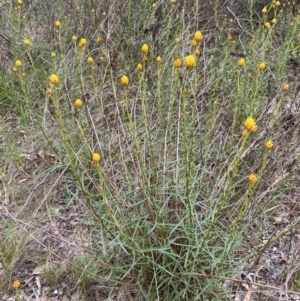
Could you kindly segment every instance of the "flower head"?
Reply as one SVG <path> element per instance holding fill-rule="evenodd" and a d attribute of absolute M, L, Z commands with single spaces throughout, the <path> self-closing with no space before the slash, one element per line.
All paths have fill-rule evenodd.
<path fill-rule="evenodd" d="M 101 158 L 100 154 L 95 152 L 95 153 L 92 154 L 91 159 L 93 163 L 99 163 L 101 159 Z"/>
<path fill-rule="evenodd" d="M 21 5 L 22 5 L 22 0 L 18 0 L 18 4 Z"/>
<path fill-rule="evenodd" d="M 189 55 L 185 57 L 184 64 L 186 67 L 187 68 L 191 68 L 195 67 L 196 61 L 194 55 Z"/>
<path fill-rule="evenodd" d="M 253 183 L 257 182 L 257 175 L 253 173 L 249 175 L 248 179 L 250 183 L 255 184 Z"/>
<path fill-rule="evenodd" d="M 244 67 L 245 65 L 245 59 L 244 58 L 240 58 L 238 61 L 238 66 L 240 67 Z"/>
<path fill-rule="evenodd" d="M 16 68 L 17 67 L 21 67 L 22 65 L 22 61 L 20 60 L 16 60 L 15 63 Z"/>
<path fill-rule="evenodd" d="M 75 107 L 79 108 L 82 107 L 83 101 L 82 100 L 78 98 L 78 100 L 77 98 L 74 102 Z"/>
<path fill-rule="evenodd" d="M 285 91 L 288 91 L 290 89 L 290 85 L 287 83 L 285 84 L 284 84 L 282 89 Z"/>
<path fill-rule="evenodd" d="M 280 1 L 276 1 L 275 4 L 276 7 L 279 7 L 280 5 Z"/>
<path fill-rule="evenodd" d="M 259 70 L 263 71 L 264 69 L 265 71 L 266 66 L 267 65 L 263 62 L 259 64 Z"/>
<path fill-rule="evenodd" d="M 256 127 L 256 123 L 254 119 L 252 117 L 248 117 L 244 123 L 244 128 L 248 130 L 248 131 L 252 131 L 254 130 L 255 132 Z"/>
<path fill-rule="evenodd" d="M 30 46 L 31 44 L 30 40 L 28 39 L 26 39 L 23 41 L 26 46 Z"/>
<path fill-rule="evenodd" d="M 120 81 L 123 86 L 127 86 L 129 83 L 129 78 L 125 75 L 123 75 L 120 80 Z"/>
<path fill-rule="evenodd" d="M 52 51 L 51 53 L 51 57 L 54 58 L 56 57 L 56 53 Z"/>
<path fill-rule="evenodd" d="M 267 140 L 265 145 L 267 149 L 272 149 L 274 145 L 272 140 Z"/>
<path fill-rule="evenodd" d="M 262 9 L 262 13 L 265 14 L 267 13 L 267 7 L 266 6 Z"/>
<path fill-rule="evenodd" d="M 55 74 L 51 74 L 49 78 L 49 83 L 53 85 L 54 85 L 58 84 L 59 80 L 57 75 Z"/>
<path fill-rule="evenodd" d="M 137 63 L 137 70 L 142 71 L 143 70 L 143 66 L 140 62 L 138 65 Z"/>
<path fill-rule="evenodd" d="M 271 23 L 275 25 L 277 23 L 277 19 L 275 18 L 274 17 L 271 21 Z"/>
<path fill-rule="evenodd" d="M 156 57 L 156 62 L 159 63 L 161 62 L 161 57 L 159 56 Z"/>
<path fill-rule="evenodd" d="M 245 127 L 242 132 L 242 136 L 247 136 L 249 132 Z"/>
<path fill-rule="evenodd" d="M 197 56 L 201 55 L 200 54 L 200 50 L 197 48 L 196 50 L 195 48 L 194 54 Z"/>
<path fill-rule="evenodd" d="M 194 38 L 191 42 L 191 46 L 194 47 L 196 47 L 197 46 L 197 42 Z"/>
<path fill-rule="evenodd" d="M 18 289 L 19 288 L 21 284 L 19 280 L 15 280 L 12 285 L 13 289 Z"/>
<path fill-rule="evenodd" d="M 83 47 L 86 46 L 87 42 L 88 41 L 84 38 L 81 38 L 79 41 L 79 45 L 78 43 L 79 47 Z"/>
<path fill-rule="evenodd" d="M 72 41 L 76 41 L 77 39 L 77 38 L 74 34 L 72 37 Z"/>
<path fill-rule="evenodd" d="M 194 34 L 194 40 L 196 40 L 198 42 L 203 40 L 203 36 L 201 32 L 202 31 L 196 31 Z"/>
<path fill-rule="evenodd" d="M 149 48 L 147 44 L 143 44 L 141 48 L 141 51 L 145 54 L 148 52 Z"/>
<path fill-rule="evenodd" d="M 56 21 L 55 22 L 55 26 L 58 28 L 62 27 L 61 26 L 61 22 L 58 20 Z"/>
<path fill-rule="evenodd" d="M 48 86 L 45 91 L 46 93 L 46 94 L 50 95 L 52 92 L 50 88 Z"/>
<path fill-rule="evenodd" d="M 230 41 L 232 40 L 232 36 L 229 32 L 227 35 L 227 40 Z"/>
<path fill-rule="evenodd" d="M 181 60 L 182 59 L 179 58 L 175 59 L 174 64 L 174 65 L 176 68 L 180 68 L 182 63 L 181 64 Z"/>
<path fill-rule="evenodd" d="M 268 30 L 269 28 L 270 30 L 271 26 L 269 22 L 265 22 L 264 25 Z"/>
<path fill-rule="evenodd" d="M 93 59 L 92 57 L 88 57 L 87 59 L 87 63 L 90 64 L 92 64 L 94 60 Z"/>
<path fill-rule="evenodd" d="M 252 132 L 257 132 L 258 131 L 258 127 L 256 123 L 251 129 Z"/>

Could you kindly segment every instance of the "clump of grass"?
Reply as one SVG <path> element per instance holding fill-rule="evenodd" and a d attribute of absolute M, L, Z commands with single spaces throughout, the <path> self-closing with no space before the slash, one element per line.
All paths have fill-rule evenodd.
<path fill-rule="evenodd" d="M 296 132 L 298 121 L 286 122 L 287 111 L 286 99 L 295 94 L 294 84 L 287 74 L 287 57 L 295 48 L 294 43 L 299 23 L 297 17 L 292 27 L 288 22 L 293 18 L 290 8 L 280 12 L 276 3 L 258 12 L 261 20 L 254 20 L 252 0 L 250 24 L 246 35 L 233 33 L 233 22 L 244 30 L 237 15 L 230 9 L 232 20 L 220 19 L 222 10 L 217 2 L 213 8 L 213 19 L 222 30 L 220 34 L 210 37 L 214 27 L 198 16 L 201 6 L 198 0 L 193 5 L 194 13 L 188 14 L 189 6 L 173 1 L 153 5 L 148 1 L 139 5 L 127 0 L 127 3 L 113 3 L 105 9 L 100 5 L 93 7 L 88 4 L 71 9 L 67 8 L 50 15 L 49 11 L 44 12 L 49 22 L 44 30 L 52 32 L 52 40 L 47 34 L 47 46 L 28 40 L 14 49 L 15 65 L 12 75 L 18 84 L 17 94 L 23 95 L 25 101 L 17 106 L 17 111 L 27 130 L 38 129 L 49 146 L 57 156 L 59 164 L 69 170 L 75 184 L 76 198 L 85 204 L 90 211 L 91 236 L 85 248 L 87 252 L 81 261 L 78 256 L 70 263 L 71 281 L 85 289 L 104 278 L 112 284 L 111 291 L 132 284 L 135 298 L 174 300 L 226 300 L 231 298 L 226 280 L 234 278 L 247 260 L 255 264 L 266 250 L 299 225 L 297 218 L 266 241 L 258 243 L 250 248 L 244 237 L 253 237 L 253 231 L 265 232 L 264 223 L 271 227 L 271 213 L 285 204 L 278 197 L 286 194 L 297 178 L 299 151 L 295 146 L 298 141 Z M 35 35 L 31 27 L 39 23 L 39 16 L 28 24 L 19 11 L 26 5 L 9 12 L 11 25 L 18 24 L 18 37 Z M 58 282 L 59 278 L 54 270 L 46 270 L 45 277 L 48 282 Z M 285 31 L 276 50 L 276 30 L 281 26 Z M 287 162 L 284 158 L 285 152 L 291 156 Z"/>

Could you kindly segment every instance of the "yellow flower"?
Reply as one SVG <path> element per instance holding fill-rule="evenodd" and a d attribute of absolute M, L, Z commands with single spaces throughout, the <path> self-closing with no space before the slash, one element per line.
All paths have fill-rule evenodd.
<path fill-rule="evenodd" d="M 259 70 L 263 71 L 264 69 L 265 71 L 266 66 L 267 65 L 263 62 L 259 64 Z"/>
<path fill-rule="evenodd" d="M 189 55 L 185 57 L 184 64 L 187 68 L 191 68 L 195 67 L 196 61 L 194 55 Z"/>
<path fill-rule="evenodd" d="M 239 59 L 238 64 L 239 67 L 244 67 L 245 65 L 245 60 L 246 59 L 243 58 Z"/>
<path fill-rule="evenodd" d="M 252 128 L 256 126 L 255 120 L 251 117 L 248 117 L 244 123 L 244 129 L 245 127 L 248 131 L 252 130 Z"/>
<path fill-rule="evenodd" d="M 91 157 L 92 162 L 95 163 L 99 163 L 101 159 L 101 157 L 99 153 L 93 153 Z"/>
<path fill-rule="evenodd" d="M 280 1 L 276 1 L 275 4 L 276 7 L 279 7 L 280 5 Z"/>
<path fill-rule="evenodd" d="M 182 59 L 179 58 L 175 59 L 174 64 L 174 65 L 176 68 L 180 68 L 182 63 L 181 64 L 181 60 Z"/>
<path fill-rule="evenodd" d="M 20 60 L 16 60 L 15 63 L 16 68 L 17 67 L 21 67 L 22 65 L 22 61 Z"/>
<path fill-rule="evenodd" d="M 74 34 L 72 37 L 72 41 L 76 41 L 77 39 L 77 38 Z"/>
<path fill-rule="evenodd" d="M 170 0 L 171 3 L 176 3 L 176 0 Z"/>
<path fill-rule="evenodd" d="M 248 178 L 249 182 L 253 184 L 253 183 L 257 182 L 257 178 L 256 174 L 252 173 L 253 174 L 250 174 Z"/>
<path fill-rule="evenodd" d="M 22 0 L 18 0 L 18 4 L 21 5 L 22 5 Z"/>
<path fill-rule="evenodd" d="M 191 46 L 194 47 L 196 47 L 197 46 L 197 42 L 194 38 L 191 42 Z"/>
<path fill-rule="evenodd" d="M 94 60 L 93 59 L 92 57 L 88 57 L 87 59 L 87 63 L 90 64 L 92 64 Z"/>
<path fill-rule="evenodd" d="M 251 129 L 252 132 L 257 132 L 258 130 L 258 126 L 255 124 Z"/>
<path fill-rule="evenodd" d="M 227 40 L 230 41 L 232 40 L 232 35 L 228 33 L 227 36 Z"/>
<path fill-rule="evenodd" d="M 21 284 L 19 280 L 15 280 L 12 285 L 13 289 L 18 289 L 19 288 Z"/>
<path fill-rule="evenodd" d="M 159 56 L 156 57 L 156 62 L 159 63 L 161 62 L 161 57 Z"/>
<path fill-rule="evenodd" d="M 156 3 L 153 3 L 152 6 L 152 8 L 156 8 Z"/>
<path fill-rule="evenodd" d="M 59 80 L 57 75 L 55 74 L 51 74 L 49 78 L 49 83 L 53 85 L 54 85 L 58 84 Z"/>
<path fill-rule="evenodd" d="M 78 98 L 78 100 L 77 98 L 74 102 L 75 107 L 79 108 L 82 107 L 83 101 L 82 100 Z"/>
<path fill-rule="evenodd" d="M 16 69 L 18 68 L 14 67 L 11 69 L 15 72 L 18 70 Z"/>
<path fill-rule="evenodd" d="M 30 46 L 31 44 L 29 39 L 25 39 L 24 42 L 24 43 L 26 46 Z"/>
<path fill-rule="evenodd" d="M 247 136 L 249 132 L 245 127 L 242 132 L 242 136 Z"/>
<path fill-rule="evenodd" d="M 55 52 L 51 52 L 51 57 L 54 58 L 56 57 L 56 53 Z"/>
<path fill-rule="evenodd" d="M 197 49 L 195 49 L 194 53 L 196 54 L 194 55 L 198 55 L 196 56 L 200 55 L 200 51 L 197 47 Z"/>
<path fill-rule="evenodd" d="M 129 83 L 129 78 L 125 75 L 123 75 L 120 80 L 120 81 L 123 86 L 127 86 Z"/>
<path fill-rule="evenodd" d="M 291 86 L 287 83 L 283 85 L 283 89 L 284 91 L 288 91 L 290 87 Z"/>
<path fill-rule="evenodd" d="M 105 18 L 106 15 L 106 12 L 104 12 L 106 11 L 102 12 L 102 14 Z"/>
<path fill-rule="evenodd" d="M 267 7 L 266 6 L 262 9 L 262 13 L 265 14 L 267 13 Z"/>
<path fill-rule="evenodd" d="M 268 140 L 265 145 L 267 149 L 269 149 L 273 148 L 274 144 L 273 144 L 272 140 Z"/>
<path fill-rule="evenodd" d="M 141 63 L 140 62 L 137 66 L 137 70 L 141 71 L 142 69 L 143 71 L 143 67 Z"/>
<path fill-rule="evenodd" d="M 49 94 L 47 95 L 51 94 L 52 91 L 51 90 L 49 87 L 47 87 L 45 92 L 47 93 L 45 94 Z"/>
<path fill-rule="evenodd" d="M 94 13 L 95 11 L 95 9 L 91 9 L 91 13 Z"/>
<path fill-rule="evenodd" d="M 149 48 L 147 44 L 143 44 L 141 48 L 141 51 L 145 54 L 148 52 Z"/>
<path fill-rule="evenodd" d="M 202 31 L 196 31 L 194 34 L 194 40 L 196 40 L 198 42 L 203 40 L 203 36 L 201 32 Z"/>
<path fill-rule="evenodd" d="M 264 25 L 268 30 L 269 28 L 270 30 L 271 26 L 269 22 L 265 22 Z"/>
<path fill-rule="evenodd" d="M 58 28 L 62 27 L 61 26 L 61 22 L 58 20 L 56 21 L 55 22 L 55 26 Z"/>
<path fill-rule="evenodd" d="M 275 18 L 274 17 L 271 21 L 271 23 L 275 25 L 277 23 L 277 19 Z"/>
<path fill-rule="evenodd" d="M 78 47 L 82 47 L 86 46 L 87 42 L 88 41 L 84 38 L 81 38 L 78 45 L 80 46 Z"/>

